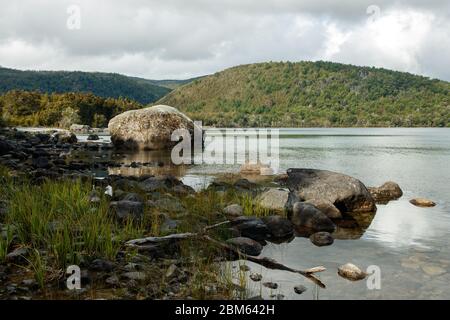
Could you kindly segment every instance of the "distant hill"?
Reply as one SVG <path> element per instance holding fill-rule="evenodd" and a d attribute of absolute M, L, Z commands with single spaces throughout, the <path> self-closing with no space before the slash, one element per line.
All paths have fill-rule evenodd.
<path fill-rule="evenodd" d="M 193 81 L 174 90 L 158 101 L 178 108 L 194 119 L 202 120 L 205 125 L 256 127 L 310 127 L 325 126 L 329 127 L 382 126 L 450 126 L 450 83 L 406 73 L 371 67 L 361 67 L 328 62 L 270 62 L 237 66 Z"/>
<path fill-rule="evenodd" d="M 0 67 L 0 94 L 4 93 L 11 90 L 23 90 L 32 91 L 37 90 L 43 93 L 66 93 L 70 92 L 91 93 L 97 96 L 107 98 L 125 98 L 136 101 L 142 104 L 152 103 L 171 91 L 171 88 L 175 88 L 177 83 L 183 83 L 190 80 L 172 80 L 166 81 L 150 80 L 126 76 L 114 73 L 85 72 L 73 71 L 23 71 L 5 68 Z"/>

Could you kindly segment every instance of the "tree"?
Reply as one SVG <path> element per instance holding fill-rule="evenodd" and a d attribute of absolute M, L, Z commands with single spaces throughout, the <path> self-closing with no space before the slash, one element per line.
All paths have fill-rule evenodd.
<path fill-rule="evenodd" d="M 81 123 L 80 122 L 80 118 L 78 114 L 78 111 L 70 107 L 68 108 L 67 108 L 62 111 L 62 116 L 59 125 L 63 128 L 68 128 L 73 124 Z"/>

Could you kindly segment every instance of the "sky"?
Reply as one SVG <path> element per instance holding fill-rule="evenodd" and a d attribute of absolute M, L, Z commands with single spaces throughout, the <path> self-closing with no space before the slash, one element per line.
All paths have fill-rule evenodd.
<path fill-rule="evenodd" d="M 280 61 L 323 60 L 358 65 L 381 67 L 418 74 L 450 81 L 450 0 L 400 0 L 396 1 L 378 0 L 271 0 L 106 0 L 0 0 L 0 66 L 28 70 L 71 70 L 113 72 L 153 79 L 181 79 L 213 73 L 236 65 L 268 61 Z"/>

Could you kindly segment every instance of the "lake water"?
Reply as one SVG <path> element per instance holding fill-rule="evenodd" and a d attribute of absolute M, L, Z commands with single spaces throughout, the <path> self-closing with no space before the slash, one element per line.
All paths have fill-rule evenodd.
<path fill-rule="evenodd" d="M 295 269 L 302 269 L 322 265 L 328 269 L 319 276 L 328 288 L 319 289 L 305 278 L 288 272 L 268 270 L 248 262 L 252 271 L 263 274 L 263 281 L 272 281 L 280 284 L 277 290 L 268 289 L 248 279 L 248 286 L 254 294 L 268 298 L 273 294 L 282 294 L 289 299 L 450 299 L 450 236 L 450 128 L 423 128 L 321 129 L 280 129 L 280 171 L 293 167 L 326 169 L 347 174 L 359 179 L 368 186 L 378 186 L 389 180 L 397 182 L 404 191 L 403 197 L 386 205 L 378 205 L 378 210 L 367 229 L 351 235 L 337 234 L 333 245 L 326 247 L 315 247 L 307 238 L 297 237 L 289 243 L 266 245 L 261 255 L 271 257 Z M 185 167 L 172 166 L 168 153 L 142 152 L 137 154 L 111 154 L 113 158 L 125 163 L 155 161 L 160 161 L 167 164 L 160 168 L 126 168 L 114 169 L 114 173 L 133 174 L 151 173 L 155 170 L 170 170 L 188 183 L 198 188 L 206 186 L 216 172 L 237 172 L 239 165 L 200 165 Z M 365 270 L 368 266 L 377 266 L 381 272 L 381 289 L 369 289 L 366 281 L 351 282 L 337 275 L 337 267 L 348 262 L 352 262 Z M 408 202 L 413 197 L 429 198 L 438 204 L 432 208 L 418 208 Z M 294 293 L 293 287 L 300 284 L 307 287 L 307 291 L 300 295 Z"/>

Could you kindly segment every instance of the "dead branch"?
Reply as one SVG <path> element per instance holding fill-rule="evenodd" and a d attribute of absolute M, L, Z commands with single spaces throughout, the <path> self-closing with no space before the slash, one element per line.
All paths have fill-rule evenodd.
<path fill-rule="evenodd" d="M 309 279 L 319 286 L 325 289 L 325 285 L 313 274 L 327 270 L 322 266 L 315 267 L 304 270 L 297 270 L 284 265 L 272 259 L 265 257 L 253 257 L 241 252 L 240 250 L 235 247 L 214 239 L 207 235 L 206 232 L 212 229 L 228 223 L 230 221 L 224 221 L 204 228 L 202 232 L 198 233 L 189 233 L 173 234 L 161 237 L 149 237 L 130 240 L 125 243 L 125 246 L 136 248 L 150 243 L 174 242 L 189 239 L 205 240 L 215 245 L 216 246 L 234 254 L 240 258 L 263 266 L 269 269 L 289 271 L 290 272 L 299 274 Z"/>

